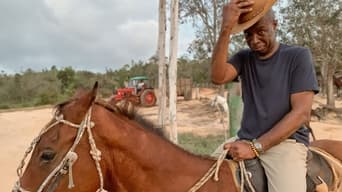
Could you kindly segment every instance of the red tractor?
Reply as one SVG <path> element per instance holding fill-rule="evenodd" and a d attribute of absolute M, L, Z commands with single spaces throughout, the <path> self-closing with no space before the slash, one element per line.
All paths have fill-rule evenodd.
<path fill-rule="evenodd" d="M 116 89 L 116 93 L 113 98 L 115 102 L 119 101 L 123 99 L 128 99 L 138 105 L 145 106 L 143 107 L 148 107 L 156 105 L 156 103 L 157 99 L 153 89 L 149 84 L 149 80 L 146 76 L 141 76 L 131 77 L 128 83 L 127 87 L 123 88 Z"/>

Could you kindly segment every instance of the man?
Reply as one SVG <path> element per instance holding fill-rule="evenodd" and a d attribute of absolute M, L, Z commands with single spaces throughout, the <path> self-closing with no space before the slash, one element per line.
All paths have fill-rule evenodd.
<path fill-rule="evenodd" d="M 212 81 L 216 84 L 224 84 L 240 77 L 242 88 L 242 95 L 244 106 L 241 127 L 237 135 L 239 139 L 224 146 L 228 150 L 231 157 L 237 161 L 251 159 L 258 157 L 264 168 L 268 181 L 268 192 L 306 192 L 306 165 L 307 145 L 309 141 L 309 135 L 304 125 L 310 118 L 310 113 L 314 95 L 318 90 L 311 54 L 308 49 L 296 46 L 290 46 L 279 43 L 276 39 L 276 32 L 277 22 L 271 9 L 275 0 L 260 0 L 256 1 L 246 0 L 232 0 L 223 8 L 223 16 L 220 36 L 215 46 L 212 58 Z M 230 58 L 228 52 L 230 40 L 230 35 L 240 31 L 244 31 L 246 41 L 250 49 L 242 50 Z"/>
<path fill-rule="evenodd" d="M 137 93 L 139 93 L 143 90 L 145 85 L 144 80 L 140 80 L 137 84 Z"/>

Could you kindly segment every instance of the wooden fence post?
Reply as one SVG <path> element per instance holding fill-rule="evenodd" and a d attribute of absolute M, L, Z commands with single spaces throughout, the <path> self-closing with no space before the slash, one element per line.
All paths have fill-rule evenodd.
<path fill-rule="evenodd" d="M 237 136 L 236 135 L 237 133 L 239 128 L 240 128 L 242 113 L 243 105 L 241 96 L 241 92 L 240 83 L 232 82 L 228 84 L 228 97 L 227 95 L 228 100 L 229 112 L 230 110 L 229 117 L 230 121 L 228 122 L 230 123 L 229 128 L 229 137 Z"/>

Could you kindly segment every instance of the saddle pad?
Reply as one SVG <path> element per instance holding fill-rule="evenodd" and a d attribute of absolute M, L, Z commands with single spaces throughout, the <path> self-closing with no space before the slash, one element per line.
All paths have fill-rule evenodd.
<path fill-rule="evenodd" d="M 310 146 L 309 149 L 314 152 L 322 156 L 327 162 L 331 168 L 334 175 L 334 180 L 333 184 L 332 191 L 341 192 L 342 192 L 342 162 L 331 155 L 325 151 L 319 148 Z"/>
<path fill-rule="evenodd" d="M 243 182 L 244 183 L 243 189 L 244 192 L 261 191 L 267 191 L 267 181 L 265 173 L 264 175 L 264 170 L 259 161 L 259 159 L 246 160 L 240 163 L 244 164 L 243 168 L 240 167 L 240 164 L 232 160 L 224 159 L 229 162 L 228 163 L 233 174 L 233 179 L 238 190 L 239 191 L 241 191 L 242 183 Z M 241 174 L 242 169 L 245 169 L 244 170 L 247 175 L 248 179 L 244 177 L 243 181 L 242 181 Z"/>

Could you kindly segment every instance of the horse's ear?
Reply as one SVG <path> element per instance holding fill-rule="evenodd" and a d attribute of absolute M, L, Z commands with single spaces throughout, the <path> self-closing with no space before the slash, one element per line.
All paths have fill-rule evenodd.
<path fill-rule="evenodd" d="M 96 81 L 91 92 L 91 102 L 92 104 L 95 100 L 97 95 L 98 87 L 98 82 Z"/>

